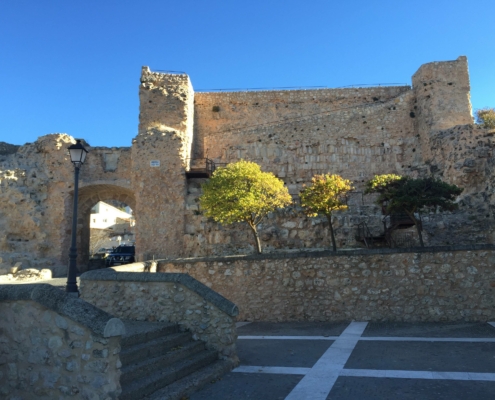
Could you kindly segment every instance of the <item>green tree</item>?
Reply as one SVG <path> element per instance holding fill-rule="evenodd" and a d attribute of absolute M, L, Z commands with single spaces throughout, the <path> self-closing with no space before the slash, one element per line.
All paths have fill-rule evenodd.
<path fill-rule="evenodd" d="M 483 125 L 483 127 L 491 129 L 495 128 L 495 108 L 485 108 L 483 109 L 479 109 L 475 112 L 476 118 L 476 122 L 479 124 Z"/>
<path fill-rule="evenodd" d="M 202 186 L 203 193 L 200 199 L 200 208 L 205 211 L 205 215 L 223 224 L 230 224 L 244 221 L 250 226 L 254 236 L 258 253 L 262 252 L 257 227 L 268 213 L 291 204 L 292 199 L 283 182 L 271 173 L 261 171 L 260 166 L 252 162 L 242 160 L 235 163 L 229 164 L 224 168 L 220 168 L 216 170 L 209 181 Z"/>
<path fill-rule="evenodd" d="M 458 205 L 454 201 L 463 189 L 431 177 L 414 179 L 409 177 L 403 177 L 391 174 L 389 175 L 379 175 L 367 182 L 365 193 L 379 193 L 377 204 L 382 205 L 387 213 L 392 213 L 405 212 L 411 219 L 414 223 L 416 227 L 421 246 L 424 247 L 420 224 L 418 219 L 414 214 L 425 209 L 438 207 L 441 210 L 446 210 L 451 211 L 457 209 Z"/>
<path fill-rule="evenodd" d="M 338 175 L 332 175 L 327 174 L 323 175 L 317 175 L 313 176 L 311 185 L 306 187 L 300 192 L 301 204 L 307 216 L 314 217 L 320 214 L 326 216 L 329 224 L 329 228 L 331 236 L 333 251 L 336 251 L 336 243 L 332 222 L 331 220 L 333 211 L 344 210 L 348 208 L 345 202 L 345 194 L 352 189 L 351 182 Z"/>

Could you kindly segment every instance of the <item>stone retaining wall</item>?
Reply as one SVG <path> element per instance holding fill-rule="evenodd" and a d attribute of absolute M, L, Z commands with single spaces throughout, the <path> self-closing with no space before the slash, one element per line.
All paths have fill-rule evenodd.
<path fill-rule="evenodd" d="M 0 399 L 36 399 L 40 398 L 53 399 L 67 398 L 90 399 L 116 399 L 120 394 L 120 337 L 124 332 L 123 323 L 80 299 L 70 297 L 61 290 L 45 284 L 36 285 L 0 285 Z"/>
<path fill-rule="evenodd" d="M 407 251 L 391 250 L 326 252 L 273 254 L 255 256 L 170 260 L 159 260 L 157 271 L 187 273 L 238 305 L 240 312 L 238 321 L 347 321 L 351 320 L 372 321 L 486 321 L 495 319 L 495 247 L 490 244 L 460 248 L 417 248 Z"/>
<path fill-rule="evenodd" d="M 118 267 L 102 270 L 85 272 L 81 277 L 80 291 L 82 298 L 98 307 L 123 319 L 154 321 L 167 321 L 177 323 L 184 329 L 191 331 L 194 338 L 204 341 L 208 347 L 218 350 L 222 359 L 230 358 L 236 365 L 238 361 L 235 348 L 237 336 L 235 322 L 238 311 L 237 306 L 194 279 L 184 274 L 167 274 L 147 272 L 136 272 L 144 270 L 145 263 L 136 263 L 128 266 Z"/>

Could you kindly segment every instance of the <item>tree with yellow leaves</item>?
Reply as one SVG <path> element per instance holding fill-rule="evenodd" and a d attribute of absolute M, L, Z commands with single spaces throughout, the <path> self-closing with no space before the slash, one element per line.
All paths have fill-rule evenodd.
<path fill-rule="evenodd" d="M 345 202 L 345 194 L 353 189 L 351 185 L 351 181 L 344 179 L 338 175 L 324 174 L 326 175 L 315 175 L 312 179 L 311 185 L 306 187 L 300 192 L 301 204 L 305 211 L 306 215 L 313 217 L 324 214 L 327 218 L 332 241 L 333 251 L 336 251 L 336 244 L 334 232 L 332 224 L 332 212 L 347 209 Z"/>
<path fill-rule="evenodd" d="M 205 211 L 205 215 L 223 224 L 231 224 L 237 222 L 246 222 L 251 229 L 255 238 L 258 253 L 262 252 L 257 227 L 268 213 L 291 204 L 292 199 L 284 183 L 273 174 L 261 171 L 260 166 L 253 162 L 241 160 L 235 163 L 229 164 L 224 168 L 217 169 L 208 182 L 202 185 L 203 193 L 199 200 L 201 209 Z"/>

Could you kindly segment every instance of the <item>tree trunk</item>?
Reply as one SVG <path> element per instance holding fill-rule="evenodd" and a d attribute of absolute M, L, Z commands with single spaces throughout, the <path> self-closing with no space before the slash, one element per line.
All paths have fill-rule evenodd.
<path fill-rule="evenodd" d="M 414 213 L 409 213 L 407 210 L 406 212 L 413 221 L 417 230 L 418 236 L 420 242 L 420 246 L 423 247 L 425 247 L 424 242 L 422 236 L 421 229 L 419 225 L 419 221 L 415 218 Z"/>
<path fill-rule="evenodd" d="M 255 225 L 248 222 L 249 225 L 252 230 L 255 240 L 257 248 L 257 253 L 260 254 L 262 253 L 261 245 L 259 236 Z"/>
<path fill-rule="evenodd" d="M 421 247 L 425 247 L 423 240 L 421 230 L 418 222 L 414 217 L 414 223 L 415 223 L 418 234 L 419 239 Z"/>
<path fill-rule="evenodd" d="M 329 225 L 329 229 L 331 234 L 332 245 L 334 253 L 335 252 L 337 251 L 336 244 L 333 227 L 332 225 L 331 218 L 331 214 L 328 215 L 327 216 L 326 214 Z"/>

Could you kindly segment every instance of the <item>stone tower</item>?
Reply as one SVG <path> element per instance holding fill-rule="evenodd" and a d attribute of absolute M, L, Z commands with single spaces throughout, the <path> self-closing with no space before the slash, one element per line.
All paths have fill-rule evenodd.
<path fill-rule="evenodd" d="M 132 142 L 132 179 L 136 195 L 136 208 L 135 213 L 139 228 L 135 243 L 138 250 L 138 260 L 149 259 L 153 257 L 180 256 L 183 248 L 184 216 L 186 185 L 185 171 L 189 167 L 193 133 L 194 105 L 194 92 L 188 76 L 184 74 L 166 74 L 151 72 L 148 67 L 143 67 L 139 94 L 140 102 L 139 128 L 137 137 Z"/>

